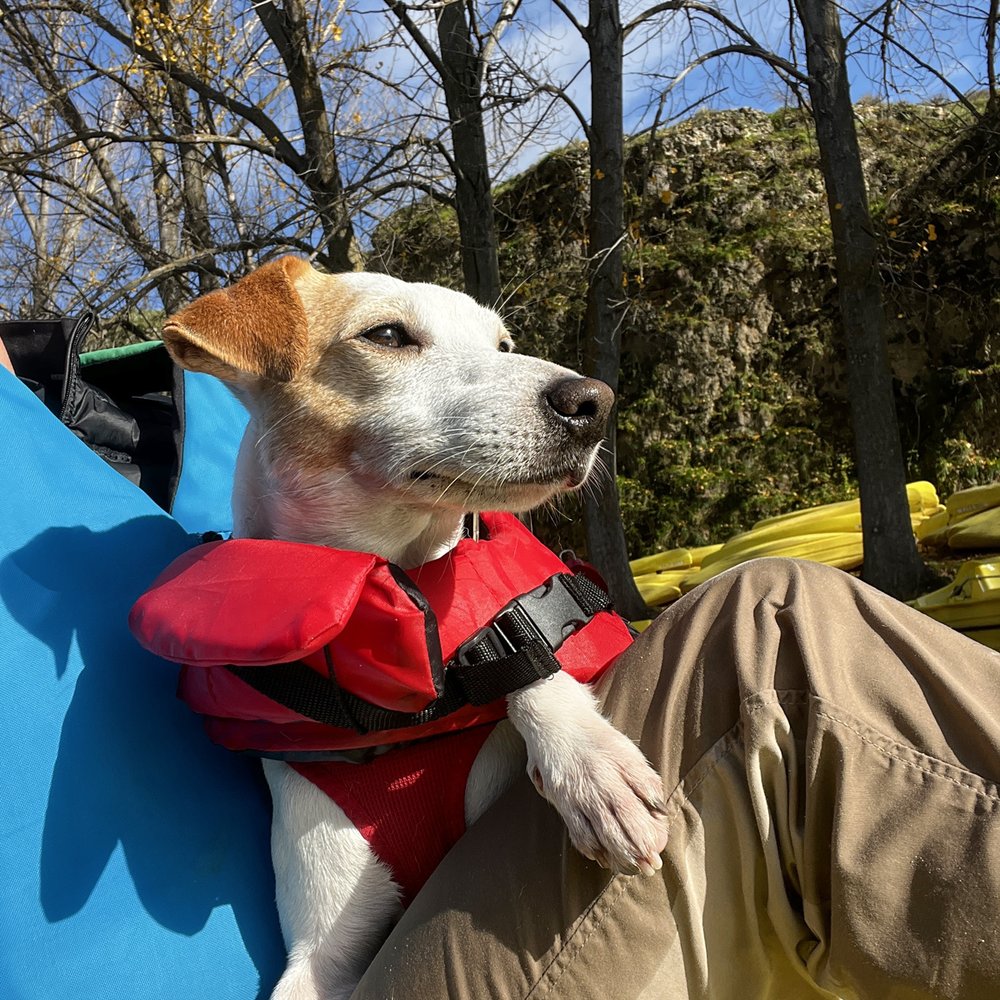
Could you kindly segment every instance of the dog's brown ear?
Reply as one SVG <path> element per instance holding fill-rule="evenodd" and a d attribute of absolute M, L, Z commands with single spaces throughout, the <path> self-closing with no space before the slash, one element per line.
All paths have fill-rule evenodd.
<path fill-rule="evenodd" d="M 229 288 L 212 292 L 198 299 L 167 319 L 163 329 L 163 339 L 171 355 L 179 365 L 190 370 L 209 373 L 227 381 L 239 381 L 247 375 L 283 381 L 292 379 L 305 360 L 307 349 L 307 316 L 294 284 L 295 280 L 311 270 L 309 263 L 299 257 L 285 256 L 264 265 Z"/>

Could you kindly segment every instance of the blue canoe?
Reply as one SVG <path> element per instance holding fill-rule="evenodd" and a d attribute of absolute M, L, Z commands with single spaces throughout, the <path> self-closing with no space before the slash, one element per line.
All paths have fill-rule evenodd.
<path fill-rule="evenodd" d="M 2 662 L 2 833 L 0 847 L 0 997 L 9 1000 L 169 1000 L 245 1000 L 268 995 L 284 964 L 268 847 L 269 804 L 257 763 L 210 745 L 196 719 L 175 697 L 175 670 L 140 650 L 127 632 L 129 606 L 159 570 L 206 531 L 230 529 L 229 487 L 245 413 L 220 384 L 204 376 L 185 376 L 186 442 L 173 516 L 168 515 L 79 441 L 15 378 L 0 367 L 0 658 Z"/>

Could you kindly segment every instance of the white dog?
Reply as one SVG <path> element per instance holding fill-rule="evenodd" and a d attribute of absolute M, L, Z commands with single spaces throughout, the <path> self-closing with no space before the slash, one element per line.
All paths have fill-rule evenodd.
<path fill-rule="evenodd" d="M 251 419 L 239 454 L 233 498 L 237 537 L 278 539 L 376 553 L 406 569 L 442 556 L 459 542 L 466 513 L 487 510 L 524 511 L 582 483 L 592 467 L 613 400 L 608 387 L 550 363 L 513 353 L 512 339 L 497 315 L 461 293 L 375 274 L 323 275 L 299 258 L 285 257 L 261 268 L 231 288 L 199 299 L 166 322 L 163 337 L 179 365 L 224 379 L 247 407 Z M 666 839 L 661 782 L 635 745 L 603 719 L 589 690 L 562 671 L 508 695 L 509 724 L 497 725 L 475 761 L 466 787 L 465 812 L 471 824 L 525 764 L 538 789 L 561 815 L 577 850 L 618 873 L 657 871 Z M 312 784 L 281 761 L 264 762 L 274 804 L 272 843 L 279 913 L 290 959 L 273 997 L 298 1000 L 348 997 L 400 911 L 399 888 L 343 812 Z"/>

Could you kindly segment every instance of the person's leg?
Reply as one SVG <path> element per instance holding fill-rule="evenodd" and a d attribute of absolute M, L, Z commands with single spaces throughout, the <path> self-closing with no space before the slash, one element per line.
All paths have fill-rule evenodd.
<path fill-rule="evenodd" d="M 723 574 L 669 608 L 624 656 L 602 687 L 605 709 L 618 726 L 638 741 L 662 774 L 673 823 L 660 877 L 613 877 L 573 852 L 558 818 L 525 779 L 502 798 L 450 853 L 403 917 L 358 988 L 356 1000 L 460 998 L 733 998 L 826 996 L 896 998 L 1000 996 L 1000 656 L 841 573 L 812 564 L 766 559 Z"/>

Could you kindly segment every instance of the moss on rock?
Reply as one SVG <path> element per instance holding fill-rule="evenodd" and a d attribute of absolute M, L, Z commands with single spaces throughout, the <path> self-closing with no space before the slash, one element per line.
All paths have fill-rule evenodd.
<path fill-rule="evenodd" d="M 854 492 L 852 448 L 826 202 L 810 122 L 801 111 L 704 112 L 659 134 L 629 141 L 626 152 L 625 312 L 619 404 L 618 473 L 627 538 L 631 552 L 716 540 L 785 509 L 842 499 Z M 882 241 L 891 359 L 910 478 L 932 478 L 941 493 L 1000 477 L 1000 394 L 997 387 L 1000 248 L 997 191 L 987 179 L 971 190 L 919 191 L 920 171 L 971 125 L 967 111 L 947 105 L 869 105 L 859 106 L 859 129 L 876 225 Z M 585 283 L 586 149 L 578 144 L 552 154 L 495 192 L 503 274 L 508 282 L 503 311 L 522 349 L 580 368 Z M 457 225 L 451 210 L 427 202 L 391 217 L 374 234 L 376 257 L 400 277 L 461 286 Z M 552 544 L 580 548 L 583 544 L 571 497 L 558 512 L 536 516 L 536 525 Z"/>

